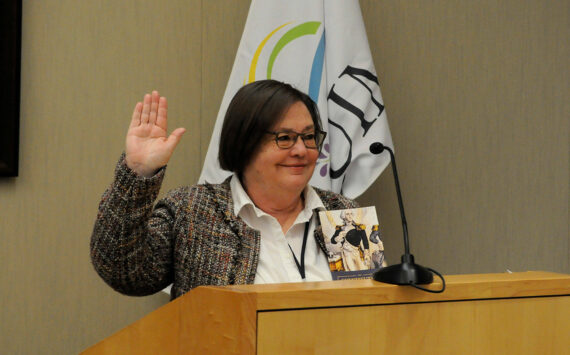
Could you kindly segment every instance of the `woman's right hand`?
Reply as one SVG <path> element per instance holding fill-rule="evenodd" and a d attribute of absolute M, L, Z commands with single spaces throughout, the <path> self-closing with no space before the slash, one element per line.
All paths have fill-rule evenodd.
<path fill-rule="evenodd" d="M 175 148 L 185 131 L 185 128 L 177 128 L 167 137 L 167 101 L 165 97 L 161 97 L 157 91 L 153 91 L 152 94 L 146 94 L 142 102 L 137 103 L 134 110 L 126 139 L 126 162 L 127 166 L 141 176 L 150 177 L 159 169 L 167 164 Z"/>

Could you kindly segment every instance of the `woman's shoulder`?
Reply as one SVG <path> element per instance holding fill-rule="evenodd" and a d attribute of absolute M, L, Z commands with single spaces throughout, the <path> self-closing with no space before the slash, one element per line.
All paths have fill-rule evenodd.
<path fill-rule="evenodd" d="M 230 186 L 228 181 L 218 184 L 208 184 L 210 183 L 180 186 L 167 192 L 165 198 L 176 200 L 193 200 L 204 201 L 204 202 L 212 200 L 222 201 L 227 199 L 227 196 L 231 194 Z"/>

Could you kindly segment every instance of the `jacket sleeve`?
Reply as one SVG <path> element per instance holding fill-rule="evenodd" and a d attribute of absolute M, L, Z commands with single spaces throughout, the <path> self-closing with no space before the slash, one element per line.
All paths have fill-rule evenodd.
<path fill-rule="evenodd" d="M 116 290 L 124 294 L 141 296 L 151 294 L 159 291 L 171 283 L 173 279 L 173 242 L 174 217 L 180 201 L 173 197 L 177 195 L 167 196 L 153 208 L 154 202 L 157 198 L 164 175 L 165 168 L 160 169 L 153 177 L 147 178 L 140 177 L 125 165 L 124 153 L 116 166 L 114 180 L 104 193 L 100 202 L 90 244 L 91 258 L 94 268 L 106 283 Z"/>

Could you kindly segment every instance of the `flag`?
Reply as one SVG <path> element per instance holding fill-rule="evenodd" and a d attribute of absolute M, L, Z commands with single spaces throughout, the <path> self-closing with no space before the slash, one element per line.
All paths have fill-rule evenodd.
<path fill-rule="evenodd" d="M 220 133 L 225 113 L 230 101 L 241 86 L 257 80 L 273 79 L 285 82 L 308 94 L 318 105 L 324 129 L 327 135 L 310 184 L 323 189 L 341 193 L 350 198 L 355 198 L 363 193 L 376 179 L 389 163 L 389 154 L 372 155 L 368 148 L 376 141 L 393 148 L 392 142 L 377 76 L 372 59 L 358 0 L 252 0 L 246 24 L 217 118 L 199 182 L 220 183 L 232 173 L 221 170 L 217 159 Z"/>

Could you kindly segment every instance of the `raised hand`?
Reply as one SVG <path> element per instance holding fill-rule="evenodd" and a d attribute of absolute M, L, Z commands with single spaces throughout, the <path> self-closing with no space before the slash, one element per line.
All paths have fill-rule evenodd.
<path fill-rule="evenodd" d="M 167 101 L 165 97 L 161 97 L 157 91 L 153 91 L 152 94 L 146 94 L 142 102 L 137 103 L 134 110 L 126 139 L 126 165 L 141 176 L 148 177 L 152 176 L 156 171 L 167 164 L 175 148 L 185 131 L 185 128 L 177 128 L 167 137 Z"/>

